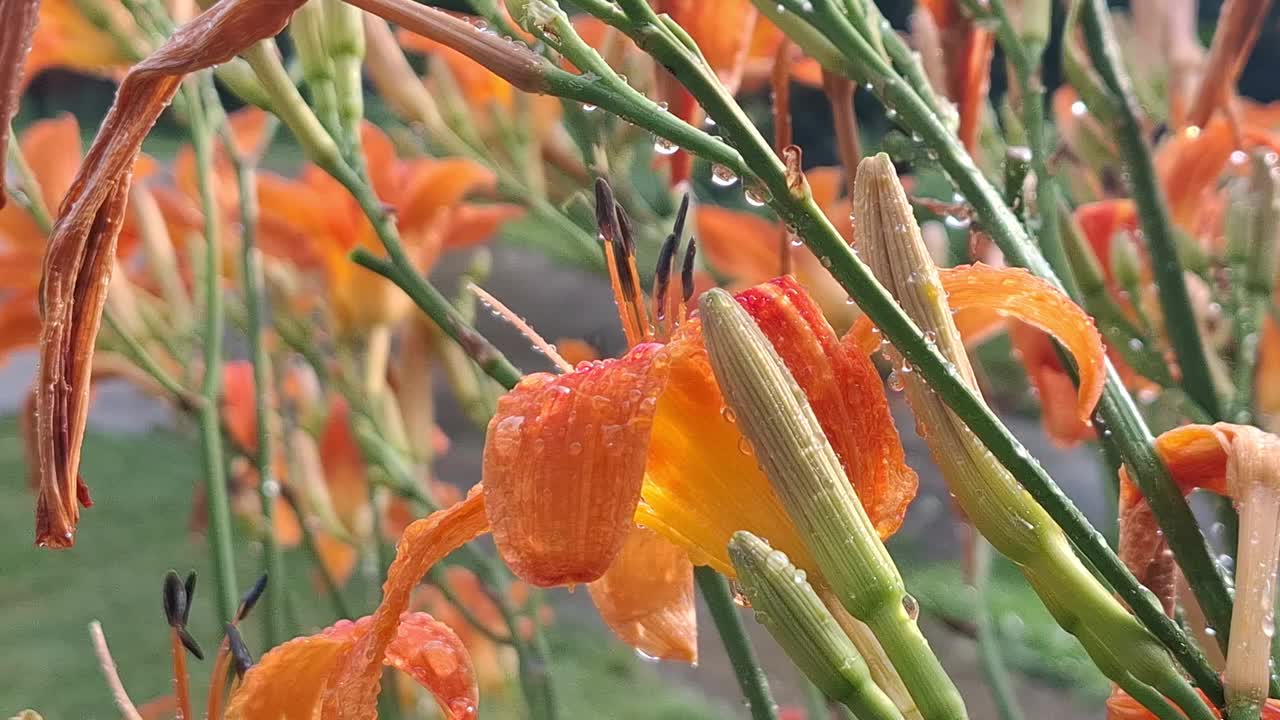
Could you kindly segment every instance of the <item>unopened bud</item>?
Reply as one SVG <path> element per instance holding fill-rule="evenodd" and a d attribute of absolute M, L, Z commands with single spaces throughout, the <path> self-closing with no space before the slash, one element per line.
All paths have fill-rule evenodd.
<path fill-rule="evenodd" d="M 1113 275 L 1121 288 L 1138 288 L 1141 284 L 1141 260 L 1138 253 L 1138 249 L 1131 234 L 1125 231 L 1114 233 L 1108 250 L 1110 255 L 1109 261 Z"/>
<path fill-rule="evenodd" d="M 739 531 L 731 539 L 728 550 L 743 590 L 750 601 L 757 620 L 766 627 L 796 665 L 828 698 L 845 704 L 858 718 L 873 719 L 901 717 L 895 705 L 873 681 L 867 664 L 848 637 L 808 583 L 803 570 L 796 568 L 785 554 L 749 532 Z"/>
<path fill-rule="evenodd" d="M 362 68 L 365 52 L 365 39 L 362 10 L 341 0 L 323 0 L 325 4 L 324 23 L 324 40 L 327 53 L 332 59 L 334 70 L 334 82 L 339 122 L 346 128 L 354 129 L 363 117 L 364 111 Z"/>
<path fill-rule="evenodd" d="M 850 483 L 807 398 L 780 356 L 749 314 L 726 291 L 714 289 L 704 294 L 699 305 L 708 357 L 727 404 L 734 410 L 739 426 L 825 580 L 851 615 L 869 625 L 926 717 L 957 719 L 967 717 L 962 700 L 903 605 L 906 597 L 904 582 Z"/>

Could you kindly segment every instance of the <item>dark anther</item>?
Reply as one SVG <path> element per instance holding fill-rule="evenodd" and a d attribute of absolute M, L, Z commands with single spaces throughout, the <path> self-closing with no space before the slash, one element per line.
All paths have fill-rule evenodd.
<path fill-rule="evenodd" d="M 182 580 L 175 571 L 171 570 L 165 574 L 163 586 L 163 606 L 166 619 L 170 627 L 179 628 L 185 625 L 187 613 L 188 613 L 186 588 Z"/>
<path fill-rule="evenodd" d="M 184 627 L 188 622 L 195 591 L 197 578 L 196 572 L 192 570 L 187 575 L 184 586 L 185 593 L 186 605 L 182 618 Z"/>
<path fill-rule="evenodd" d="M 235 617 L 236 622 L 243 620 L 252 610 L 267 588 L 268 580 L 268 574 L 263 574 L 243 596 Z"/>
<path fill-rule="evenodd" d="M 615 240 L 617 235 L 615 231 L 617 220 L 614 213 L 615 203 L 612 191 L 607 181 L 602 178 L 597 178 L 595 185 L 596 209 L 596 220 L 598 230 L 606 244 L 612 244 Z"/>
<path fill-rule="evenodd" d="M 235 672 L 238 677 L 243 678 L 244 674 L 254 665 L 252 656 L 240 633 L 235 625 L 228 623 L 225 627 L 228 644 Z"/>
<path fill-rule="evenodd" d="M 689 194 L 685 193 L 677 214 L 673 229 L 661 246 L 656 267 L 654 295 L 655 312 L 657 319 L 661 320 L 665 318 L 667 302 L 666 300 L 670 282 L 675 253 L 682 238 L 690 202 Z"/>
<path fill-rule="evenodd" d="M 195 638 L 191 636 L 185 627 L 176 627 L 175 629 L 182 644 L 193 656 L 199 660 L 203 660 L 204 656 L 203 652 Z"/>
<path fill-rule="evenodd" d="M 691 238 L 687 249 L 682 268 L 681 276 L 682 286 L 682 301 L 687 304 L 692 300 L 694 293 L 694 264 L 696 253 L 696 243 L 694 238 Z"/>

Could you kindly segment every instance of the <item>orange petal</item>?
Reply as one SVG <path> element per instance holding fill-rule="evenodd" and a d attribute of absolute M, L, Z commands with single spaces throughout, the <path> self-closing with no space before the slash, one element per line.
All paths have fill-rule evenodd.
<path fill-rule="evenodd" d="M 701 251 L 709 264 L 718 272 L 747 285 L 761 282 L 777 274 L 780 266 L 779 246 L 782 230 L 779 225 L 753 213 L 730 210 L 719 206 L 701 205 L 696 208 L 697 234 Z"/>
<path fill-rule="evenodd" d="M 740 293 L 737 297 L 769 339 L 808 398 L 812 408 L 873 523 L 883 538 L 892 535 L 900 526 L 909 502 L 915 497 L 918 481 L 915 472 L 906 465 L 902 445 L 891 416 L 878 371 L 865 353 L 847 351 L 812 299 L 791 277 L 782 277 Z"/>
<path fill-rule="evenodd" d="M 997 268 L 979 263 L 939 269 L 941 282 L 952 310 L 961 313 L 971 308 L 1019 320 L 1051 335 L 1064 345 L 1076 361 L 1080 375 L 1079 391 L 1075 403 L 1075 417 L 1087 421 L 1101 393 L 1105 377 L 1105 356 L 1102 341 L 1091 317 L 1055 287 L 1020 268 Z M 844 338 L 845 345 L 872 353 L 878 346 L 869 318 L 860 319 Z M 975 327 L 986 328 L 990 317 L 983 317 Z"/>
<path fill-rule="evenodd" d="M 253 374 L 252 366 L 247 360 L 225 362 L 223 369 L 223 385 L 222 412 L 223 422 L 232 438 L 239 447 L 251 452 L 257 449 L 256 414 Z"/>
<path fill-rule="evenodd" d="M 462 158 L 422 159 L 410 163 L 403 196 L 403 207 L 398 207 L 398 225 L 403 233 L 408 234 L 429 226 L 442 210 L 456 206 L 468 195 L 479 190 L 492 187 L 496 180 L 493 172 L 475 162 Z"/>
<path fill-rule="evenodd" d="M 315 635 L 297 638 L 269 651 L 247 674 L 229 703 L 225 716 L 229 720 L 255 720 L 269 718 L 284 720 L 310 720 L 316 716 L 324 693 L 330 689 L 342 662 L 369 630 L 374 617 L 367 616 L 355 622 L 341 621 Z M 476 717 L 478 694 L 470 659 L 458 636 L 447 626 L 424 613 L 404 613 L 393 640 L 386 649 L 382 664 L 401 670 L 431 692 L 448 720 L 467 720 Z"/>
<path fill-rule="evenodd" d="M 976 146 L 987 99 L 990 66 L 994 47 L 994 37 L 992 33 L 981 28 L 971 20 L 956 0 L 923 0 L 921 4 L 933 17 L 941 32 L 946 73 L 947 95 L 957 106 L 960 118 L 959 138 L 971 154 Z"/>
<path fill-rule="evenodd" d="M 484 493 L 477 491 L 461 503 L 435 513 L 410 525 L 398 543 L 396 556 L 383 587 L 383 599 L 370 620 L 368 628 L 344 656 L 324 691 L 322 717 L 349 720 L 364 720 L 376 717 L 376 702 L 380 686 L 382 661 L 396 637 L 412 591 L 436 562 L 486 530 Z"/>
<path fill-rule="evenodd" d="M 1204 489 L 1220 494 L 1227 494 L 1227 483 L 1228 451 L 1232 435 L 1229 424 L 1212 425 L 1187 425 L 1163 433 L 1156 439 L 1155 450 L 1168 469 L 1171 477 L 1185 495 L 1196 489 Z"/>
<path fill-rule="evenodd" d="M 1235 136 L 1230 122 L 1220 116 L 1204 127 L 1175 134 L 1161 146 L 1154 159 L 1157 174 L 1164 189 L 1173 221 L 1186 230 L 1191 227 L 1202 195 L 1215 186 L 1236 147 Z"/>
<path fill-rule="evenodd" d="M 719 0 L 713 3 L 702 0 L 660 0 L 656 3 L 658 12 L 667 14 L 689 33 L 712 68 L 730 93 L 736 93 L 742 79 L 744 67 L 754 34 L 758 12 L 750 0 Z"/>
<path fill-rule="evenodd" d="M 366 120 L 361 125 L 361 142 L 370 179 L 378 198 L 386 203 L 396 205 L 400 199 L 399 195 L 403 189 L 405 163 L 401 162 L 389 137 L 381 129 Z"/>
<path fill-rule="evenodd" d="M 325 482 L 333 508 L 347 529 L 354 531 L 359 531 L 359 517 L 368 505 L 368 488 L 363 457 L 350 426 L 350 413 L 346 400 L 335 396 L 331 402 L 325 425 L 319 441 L 319 451 L 325 477 Z"/>
<path fill-rule="evenodd" d="M 106 288 L 125 211 L 131 172 L 143 140 L 188 73 L 226 62 L 251 44 L 280 32 L 302 0 L 262 3 L 249 0 L 223 0 L 177 30 L 154 54 L 132 68 L 122 84 L 78 175 L 63 202 L 45 258 L 41 297 L 44 321 L 38 384 L 38 429 L 41 481 L 40 507 L 46 511 L 37 520 L 37 543 L 62 548 L 71 545 L 79 513 L 74 498 L 88 405 L 88 390 L 95 340 L 106 299 Z"/>
<path fill-rule="evenodd" d="M 1258 349 L 1258 359 L 1255 380 L 1255 403 L 1259 413 L 1271 416 L 1280 415 L 1280 327 L 1268 313 L 1264 320 L 1264 324 Z"/>
<path fill-rule="evenodd" d="M 582 362 L 592 361 L 600 358 L 599 351 L 592 345 L 584 340 L 572 338 L 560 338 L 555 343 L 557 350 L 563 359 L 575 366 Z"/>
<path fill-rule="evenodd" d="M 1020 323 L 1010 323 L 1009 336 L 1015 351 L 1038 395 L 1042 416 L 1042 426 L 1046 435 L 1059 446 L 1070 447 L 1094 436 L 1092 428 L 1077 412 L 1075 400 L 1077 393 L 1075 384 L 1062 366 L 1054 344 L 1048 335 L 1031 326 Z M 968 315 L 971 311 L 966 311 L 956 317 Z"/>
<path fill-rule="evenodd" d="M 1115 688 L 1106 703 L 1107 711 L 1107 720 L 1157 720 L 1156 716 L 1122 690 Z M 1263 720 L 1280 720 L 1280 701 L 1269 699 L 1263 709 L 1262 716 Z M 1221 717 L 1214 709 L 1215 717 Z M 1212 708 L 1206 697 L 1205 703 Z"/>
<path fill-rule="evenodd" d="M 501 399 L 487 432 L 483 470 L 489 518 L 499 552 L 515 574 L 533 585 L 546 586 L 593 581 L 603 574 L 629 534 L 640 491 L 655 408 L 668 374 L 665 358 L 659 357 L 660 345 L 638 345 L 621 358 L 579 365 L 573 372 L 559 376 L 543 373 L 529 375 Z"/>
<path fill-rule="evenodd" d="M 524 208 L 513 204 L 487 204 L 483 205 L 468 204 L 455 207 L 449 213 L 447 225 L 444 231 L 444 249 L 449 250 L 465 249 L 492 240 L 504 224 L 524 215 Z"/>
<path fill-rule="evenodd" d="M 1136 206 L 1131 199 L 1113 199 L 1089 203 L 1079 206 L 1074 213 L 1075 218 L 1091 247 L 1095 256 L 1103 270 L 1108 282 L 1113 282 L 1112 267 L 1110 267 L 1112 238 L 1119 232 L 1135 232 L 1138 227 Z"/>
<path fill-rule="evenodd" d="M 622 549 L 604 575 L 588 585 L 591 597 L 602 618 L 620 639 L 648 657 L 697 664 L 696 611 L 693 590 L 692 565 L 685 550 L 650 530 L 636 526 L 631 531 Z"/>
<path fill-rule="evenodd" d="M 10 295 L 0 302 L 0 367 L 6 363 L 9 354 L 17 350 L 36 346 L 39 339 L 41 327 L 36 300 L 33 292 L 23 292 Z"/>
<path fill-rule="evenodd" d="M 21 139 L 22 152 L 41 187 L 44 203 L 47 208 L 57 208 L 73 181 L 81 162 L 81 141 L 79 125 L 74 116 L 68 113 L 64 113 L 55 118 L 37 121 L 25 130 Z"/>

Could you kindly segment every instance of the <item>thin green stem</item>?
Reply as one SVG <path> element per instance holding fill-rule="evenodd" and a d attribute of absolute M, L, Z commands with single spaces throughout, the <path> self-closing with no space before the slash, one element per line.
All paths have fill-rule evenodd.
<path fill-rule="evenodd" d="M 11 139 L 7 151 L 8 161 L 17 175 L 19 182 L 17 189 L 9 187 L 10 195 L 30 213 L 38 228 L 46 235 L 50 233 L 54 223 L 44 200 L 40 183 L 27 161 L 19 143 L 13 127 L 9 125 L 8 132 Z"/>
<path fill-rule="evenodd" d="M 104 312 L 104 319 L 109 327 L 118 337 L 123 344 L 126 356 L 155 381 L 160 387 L 173 396 L 177 404 L 196 409 L 203 401 L 201 397 L 190 391 L 160 366 L 141 343 L 121 325 L 113 313 L 109 310 Z"/>
<path fill-rule="evenodd" d="M 275 532 L 275 504 L 282 487 L 274 472 L 273 451 L 274 447 L 270 424 L 274 393 L 271 388 L 271 365 L 264 341 L 269 320 L 264 305 L 263 273 L 261 252 L 256 246 L 258 215 L 255 157 L 237 154 L 233 141 L 224 145 L 235 166 L 239 199 L 241 242 L 240 265 L 247 320 L 247 332 L 254 390 L 254 418 L 257 442 L 256 459 L 259 475 L 259 495 L 265 531 L 262 535 L 264 572 L 282 588 L 287 585 L 282 554 Z M 263 623 L 265 647 L 274 647 L 286 636 L 283 593 L 269 593 L 265 600 L 265 610 Z"/>
<path fill-rule="evenodd" d="M 777 707 L 770 692 L 766 676 L 757 659 L 733 599 L 733 594 L 728 582 L 723 576 L 708 566 L 697 566 L 694 571 L 695 580 L 700 592 L 710 611 L 714 623 L 725 648 L 746 704 L 753 720 L 777 720 Z"/>
<path fill-rule="evenodd" d="M 458 343 L 471 359 L 489 375 L 509 389 L 518 382 L 522 374 L 503 354 L 464 320 L 443 295 L 409 266 L 407 271 L 393 261 L 378 257 L 363 249 L 358 249 L 352 253 L 352 261 L 385 277 L 405 291 L 418 307 L 436 322 L 443 331 Z"/>
<path fill-rule="evenodd" d="M 232 621 L 239 597 L 235 574 L 230 507 L 224 462 L 218 401 L 221 390 L 224 322 L 221 291 L 220 212 L 214 191 L 213 130 L 207 113 L 193 86 L 189 85 L 188 101 L 190 130 L 196 166 L 198 189 L 203 216 L 204 264 L 202 277 L 204 297 L 202 402 L 198 409 L 209 518 L 209 543 L 212 556 L 219 618 L 225 623 Z M 200 76 L 195 82 L 206 82 L 207 78 Z"/>
<path fill-rule="evenodd" d="M 974 537 L 975 549 L 973 588 L 975 592 L 975 620 L 979 658 L 999 716 L 1000 720 L 1021 720 L 1025 717 L 1019 704 L 1007 664 L 1004 659 L 990 602 L 989 589 L 991 562 L 991 545 L 982 537 Z"/>
<path fill-rule="evenodd" d="M 1188 394 L 1215 417 L 1221 417 L 1221 409 L 1203 343 L 1184 279 L 1184 267 L 1178 256 L 1175 234 L 1163 192 L 1156 177 L 1149 146 L 1144 136 L 1136 99 L 1113 36 L 1105 0 L 1084 0 L 1083 25 L 1086 48 L 1096 70 L 1117 102 L 1116 140 L 1125 163 L 1151 259 L 1167 333 L 1182 373 L 1182 384 Z"/>
<path fill-rule="evenodd" d="M 1097 531 L 1026 450 L 933 348 L 858 258 L 803 188 L 793 195 L 791 180 L 767 141 L 759 133 L 697 55 L 668 32 L 668 26 L 652 19 L 633 20 L 653 12 L 637 0 L 626 0 L 623 18 L 615 10 L 601 18 L 622 30 L 673 73 L 690 90 L 740 156 L 732 157 L 761 179 L 780 218 L 793 226 L 822 262 L 901 353 L 1006 469 L 1014 475 L 1065 531 L 1080 552 L 1098 567 L 1107 581 L 1215 701 L 1221 702 L 1221 683 L 1198 649 L 1136 580 Z M 899 111 L 901 120 L 921 133 L 980 214 L 989 233 L 998 241 L 1009 259 L 1056 283 L 1056 276 L 1035 247 L 1029 244 L 1024 229 L 958 142 L 916 93 L 854 33 L 839 34 L 840 20 L 822 23 L 821 30 L 833 32 L 832 42 L 848 51 L 853 62 L 876 71 L 866 75 L 884 79 L 874 86 L 885 104 Z M 1186 503 L 1158 462 L 1137 466 L 1134 477 L 1145 481 L 1144 494 L 1157 494 L 1186 510 Z M 598 105 L 649 129 L 657 129 L 642 108 L 626 105 L 626 97 L 602 92 Z M 1112 373 L 1108 385 L 1110 392 L 1130 400 L 1126 405 L 1111 404 L 1109 412 L 1127 412 L 1124 420 L 1145 428 L 1128 395 Z M 1161 522 L 1168 532 L 1200 537 L 1195 526 Z M 1154 458 L 1148 430 L 1145 445 L 1129 454 Z M 723 158 L 717 141 L 711 160 Z M 1126 442 L 1142 442 L 1142 438 L 1129 433 Z M 700 147 L 684 146 L 701 155 Z M 1201 537 L 1201 553 L 1208 554 Z"/>

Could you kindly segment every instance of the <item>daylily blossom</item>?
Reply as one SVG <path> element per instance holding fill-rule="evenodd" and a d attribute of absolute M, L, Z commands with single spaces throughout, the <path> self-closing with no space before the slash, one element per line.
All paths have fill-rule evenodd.
<path fill-rule="evenodd" d="M 105 75 L 120 78 L 135 58 L 135 47 L 142 47 L 138 29 L 129 11 L 120 2 L 93 2 L 94 10 L 102 14 L 104 21 L 122 36 L 117 38 L 100 28 L 94 21 L 87 17 L 76 0 L 42 0 L 39 4 L 39 20 L 33 37 L 24 80 L 24 86 L 46 69 L 63 68 L 80 72 Z"/>
<path fill-rule="evenodd" d="M 390 281 L 349 261 L 349 253 L 357 247 L 382 252 L 372 226 L 351 195 L 323 170 L 309 164 L 297 180 L 263 172 L 259 179 L 262 233 L 270 249 L 291 248 L 289 259 L 300 267 L 319 269 L 327 286 L 328 302 L 339 332 L 351 333 L 392 324 L 404 317 L 412 305 L 410 299 Z M 521 214 L 517 207 L 501 204 L 472 205 L 461 202 L 468 196 L 494 187 L 494 174 L 474 162 L 457 158 L 400 160 L 387 135 L 367 122 L 362 127 L 362 141 L 373 186 L 381 200 L 396 209 L 397 225 L 406 248 L 420 271 L 429 271 L 444 250 L 469 247 L 489 239 L 503 222 Z"/>
<path fill-rule="evenodd" d="M 484 483 L 462 502 L 409 526 L 401 540 L 380 605 L 366 631 L 335 660 L 329 655 L 318 666 L 317 690 L 300 703 L 307 713 L 319 702 L 342 717 L 361 717 L 375 705 L 383 656 L 391 646 L 414 584 L 447 552 L 490 528 L 505 561 L 518 576 L 536 587 L 587 582 L 606 622 L 638 649 L 654 656 L 691 661 L 695 656 L 691 564 L 707 564 L 732 575 L 726 544 L 735 531 L 747 527 L 786 551 L 820 585 L 821 577 L 770 484 L 756 464 L 721 397 L 702 342 L 698 318 L 686 318 L 682 303 L 670 303 L 662 283 L 654 304 L 677 312 L 648 315 L 634 279 L 634 263 L 609 193 L 602 192 L 602 224 L 624 325 L 636 344 L 621 358 L 586 362 L 561 374 L 540 373 L 528 376 L 500 401 L 485 442 Z M 737 300 L 753 315 L 802 386 L 878 532 L 887 537 L 898 528 L 916 488 L 916 475 L 907 467 L 878 374 L 864 354 L 847 352 L 806 293 L 791 278 L 781 278 L 741 293 Z M 264 678 L 253 694 L 273 698 L 286 691 Z"/>

